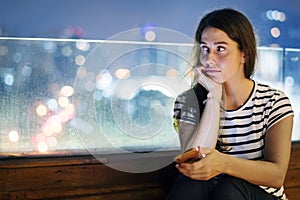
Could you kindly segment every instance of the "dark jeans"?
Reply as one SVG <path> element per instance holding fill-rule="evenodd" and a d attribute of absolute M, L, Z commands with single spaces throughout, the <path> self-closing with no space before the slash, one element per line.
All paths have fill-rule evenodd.
<path fill-rule="evenodd" d="M 193 180 L 181 174 L 177 178 L 166 199 L 167 200 L 277 200 L 277 198 L 272 195 L 267 193 L 263 189 L 256 185 L 250 183 L 241 179 L 226 175 L 221 175 L 215 178 L 213 178 L 207 181 L 201 181 Z"/>

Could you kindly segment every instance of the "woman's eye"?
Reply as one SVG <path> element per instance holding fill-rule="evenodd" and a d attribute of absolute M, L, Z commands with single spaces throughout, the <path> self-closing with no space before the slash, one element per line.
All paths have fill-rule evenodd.
<path fill-rule="evenodd" d="M 209 48 L 205 46 L 201 46 L 201 51 L 204 53 L 208 53 L 209 52 Z"/>
<path fill-rule="evenodd" d="M 226 49 L 224 47 L 220 46 L 217 47 L 217 52 L 222 52 Z"/>

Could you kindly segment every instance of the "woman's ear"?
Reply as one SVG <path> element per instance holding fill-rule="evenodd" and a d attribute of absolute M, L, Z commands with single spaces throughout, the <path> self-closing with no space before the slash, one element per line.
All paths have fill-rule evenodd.
<path fill-rule="evenodd" d="M 241 62 L 244 63 L 247 61 L 247 57 L 246 57 L 245 53 L 243 53 L 241 58 Z"/>

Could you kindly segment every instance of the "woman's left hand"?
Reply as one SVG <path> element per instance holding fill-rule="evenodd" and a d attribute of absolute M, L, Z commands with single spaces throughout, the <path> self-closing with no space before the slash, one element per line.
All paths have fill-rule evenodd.
<path fill-rule="evenodd" d="M 225 165 L 224 164 L 223 154 L 218 151 L 214 149 L 213 149 L 203 158 L 193 163 L 189 163 L 177 164 L 176 167 L 181 173 L 190 178 L 196 180 L 208 180 L 222 173 Z"/>

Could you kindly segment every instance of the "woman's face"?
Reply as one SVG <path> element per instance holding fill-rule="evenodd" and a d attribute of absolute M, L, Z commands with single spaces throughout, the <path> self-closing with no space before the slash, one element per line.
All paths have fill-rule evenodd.
<path fill-rule="evenodd" d="M 237 78 L 244 78 L 244 71 L 243 71 L 245 59 L 244 53 L 239 49 L 238 43 L 231 39 L 225 32 L 221 30 L 216 28 L 208 27 L 202 33 L 200 45 L 200 62 L 205 68 L 205 74 L 215 81 L 221 83 L 227 82 L 231 80 L 235 80 Z"/>

